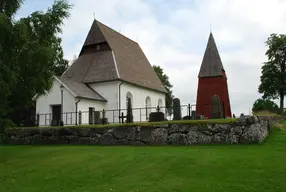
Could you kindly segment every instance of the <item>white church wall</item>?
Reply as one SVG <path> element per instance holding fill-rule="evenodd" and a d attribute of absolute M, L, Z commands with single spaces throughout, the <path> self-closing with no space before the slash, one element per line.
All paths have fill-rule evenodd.
<path fill-rule="evenodd" d="M 95 111 L 103 111 L 101 110 L 106 109 L 106 105 L 107 103 L 105 102 L 93 100 L 83 99 L 82 98 L 78 104 L 78 111 L 81 111 L 82 113 L 82 124 L 89 124 L 89 108 L 94 108 Z"/>
<path fill-rule="evenodd" d="M 119 94 L 118 96 L 119 90 L 120 81 L 113 81 L 111 82 L 96 83 L 90 84 L 90 87 L 100 94 L 102 96 L 107 100 L 107 102 L 105 106 L 106 113 L 106 117 L 107 117 L 109 122 L 112 123 L 118 123 L 119 121 L 119 117 L 118 119 L 119 113 L 119 112 L 113 110 L 118 110 L 118 102 Z"/>
<path fill-rule="evenodd" d="M 123 83 L 121 87 L 121 103 L 122 109 L 126 109 L 127 108 L 127 104 L 126 95 L 131 93 L 132 97 L 132 105 L 133 111 L 134 121 L 144 121 L 148 120 L 148 114 L 147 116 L 145 115 L 156 111 L 156 109 L 155 109 L 158 105 L 158 104 L 164 107 L 165 105 L 165 94 L 160 92 L 155 91 L 148 89 L 143 88 L 138 86 L 127 83 Z M 146 104 L 152 108 L 153 109 L 135 109 L 138 108 L 145 108 Z M 126 110 L 123 110 L 124 114 L 126 114 Z M 161 111 L 165 113 L 165 109 Z"/>
<path fill-rule="evenodd" d="M 61 105 L 61 95 L 60 86 L 61 84 L 56 80 L 54 80 L 51 90 L 45 95 L 41 95 L 36 98 L 36 113 L 40 115 L 39 124 L 41 126 L 46 126 L 50 125 L 52 118 L 52 106 L 55 105 Z M 63 96 L 63 112 L 66 113 L 75 112 L 75 101 L 76 101 L 73 95 L 65 88 L 64 87 Z M 64 122 L 68 117 L 69 120 L 71 114 L 67 114 L 67 118 L 64 113 L 63 118 Z"/>

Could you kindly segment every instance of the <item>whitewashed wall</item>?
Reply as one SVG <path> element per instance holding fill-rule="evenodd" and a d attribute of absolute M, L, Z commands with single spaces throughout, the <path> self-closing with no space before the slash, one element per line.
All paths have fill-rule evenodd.
<path fill-rule="evenodd" d="M 36 113 L 40 114 L 40 118 L 39 125 L 41 126 L 50 125 L 51 120 L 52 116 L 52 109 L 51 105 L 60 105 L 61 103 L 61 95 L 60 86 L 61 84 L 56 80 L 54 80 L 52 88 L 47 94 L 48 95 L 41 95 L 37 97 L 36 102 Z M 72 94 L 66 89 L 64 89 L 63 94 L 63 102 L 64 100 L 63 107 L 63 111 L 64 113 L 69 112 L 75 112 L 75 104 L 76 100 Z M 51 114 L 49 115 L 43 115 L 45 114 Z M 65 115 L 63 118 L 66 119 Z"/>
<path fill-rule="evenodd" d="M 101 110 L 106 109 L 106 106 L 107 102 L 97 101 L 95 100 L 81 99 L 79 103 L 78 104 L 78 111 L 81 111 L 82 113 L 82 124 L 88 124 L 89 122 L 89 109 L 90 107 L 94 108 L 95 111 L 103 111 Z"/>
<path fill-rule="evenodd" d="M 119 118 L 118 117 L 119 115 L 118 111 L 112 111 L 114 110 L 118 110 L 118 105 L 119 107 L 118 100 L 119 96 L 118 94 L 120 81 L 113 81 L 115 82 L 110 82 L 98 83 L 90 84 L 90 87 L 100 94 L 102 96 L 107 100 L 107 102 L 105 106 L 106 113 L 106 117 L 107 117 L 109 122 L 112 123 L 117 123 L 119 122 Z"/>
<path fill-rule="evenodd" d="M 162 103 L 160 104 L 165 107 L 165 94 L 160 92 L 155 91 L 130 84 L 124 82 L 121 87 L 121 103 L 122 109 L 126 109 L 126 96 L 129 91 L 132 95 L 132 105 L 133 111 L 134 121 L 146 121 L 146 109 L 135 109 L 138 108 L 145 108 L 146 106 L 146 98 L 150 96 L 151 102 L 151 107 L 155 109 L 149 110 L 147 110 L 147 114 L 151 112 L 155 112 L 156 110 L 155 108 L 157 107 L 159 103 L 159 99 L 161 99 Z M 161 111 L 165 113 L 165 110 Z M 124 112 L 126 115 L 126 110 Z"/>
<path fill-rule="evenodd" d="M 90 87 L 96 91 L 105 98 L 108 102 L 103 102 L 99 101 L 83 99 L 78 103 L 78 111 L 82 111 L 82 124 L 88 124 L 89 121 L 88 116 L 89 107 L 93 107 L 96 111 L 105 109 L 107 118 L 110 123 L 119 123 L 119 101 L 119 89 L 120 81 L 116 81 L 112 82 L 98 83 L 90 84 Z M 165 94 L 155 91 L 143 88 L 124 82 L 121 86 L 121 110 L 126 116 L 126 97 L 127 93 L 131 93 L 132 97 L 132 105 L 133 109 L 134 121 L 146 121 L 146 110 L 142 109 L 140 110 L 135 108 L 146 108 L 146 98 L 149 96 L 151 100 L 151 107 L 155 108 L 159 105 L 159 100 L 161 100 L 161 106 L 165 106 Z M 43 95 L 38 97 L 36 101 L 36 113 L 43 114 L 51 114 L 52 110 L 51 105 L 61 105 L 61 99 L 60 84 L 56 79 L 53 83 L 53 86 L 48 95 Z M 63 120 L 65 125 L 70 125 L 76 123 L 76 101 L 78 101 L 66 88 L 64 91 L 64 106 L 63 110 L 65 114 L 63 116 Z M 49 125 L 51 119 L 51 115 L 40 115 L 40 126 Z M 147 113 L 155 111 L 155 109 L 147 110 Z M 79 119 L 77 117 L 77 122 Z"/>
<path fill-rule="evenodd" d="M 124 82 L 120 87 L 121 91 L 121 110 L 126 116 L 126 107 L 127 109 L 126 100 L 126 96 L 129 91 L 132 95 L 132 108 L 145 108 L 146 104 L 146 98 L 149 96 L 151 100 L 151 107 L 157 107 L 160 99 L 161 99 L 161 106 L 165 106 L 165 94 L 163 93 L 144 88 Z M 119 117 L 118 119 L 119 113 L 119 86 L 121 83 L 121 81 L 113 81 L 115 82 L 96 83 L 89 85 L 100 94 L 108 101 L 105 109 L 107 110 L 106 115 L 110 123 L 119 123 Z M 142 109 L 141 111 L 138 109 L 134 109 L 133 112 L 134 117 L 134 121 L 146 121 L 146 110 Z M 155 112 L 155 109 L 151 110 Z M 115 109 L 117 111 L 111 111 Z"/>

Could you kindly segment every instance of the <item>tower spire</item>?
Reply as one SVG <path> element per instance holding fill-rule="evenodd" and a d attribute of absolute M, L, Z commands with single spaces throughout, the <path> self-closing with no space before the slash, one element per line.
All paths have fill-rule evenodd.
<path fill-rule="evenodd" d="M 206 49 L 204 55 L 200 70 L 199 75 L 199 77 L 207 77 L 222 76 L 222 71 L 224 71 L 223 65 L 217 47 L 212 33 L 210 33 Z"/>
<path fill-rule="evenodd" d="M 214 118 L 231 117 L 231 111 L 229 95 L 228 91 L 227 78 L 226 73 L 223 67 L 221 59 L 212 33 L 211 31 L 208 41 L 204 55 L 199 74 L 199 79 L 197 93 L 196 113 L 199 115 L 203 115 L 208 118 Z M 217 113 L 213 113 L 211 105 L 213 101 L 212 100 L 213 96 L 219 97 L 221 112 Z M 205 107 L 209 105 L 211 107 Z"/>

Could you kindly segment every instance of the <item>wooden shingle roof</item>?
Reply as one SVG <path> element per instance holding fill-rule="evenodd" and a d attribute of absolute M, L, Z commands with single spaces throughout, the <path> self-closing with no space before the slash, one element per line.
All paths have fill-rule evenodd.
<path fill-rule="evenodd" d="M 200 70 L 198 77 L 208 77 L 223 76 L 222 71 L 224 71 L 224 69 L 218 50 L 212 33 L 210 33 L 210 34 L 207 45 L 204 55 Z"/>
<path fill-rule="evenodd" d="M 63 75 L 63 76 L 74 79 L 74 80 L 85 83 L 92 83 L 117 80 L 120 80 L 143 87 L 166 93 L 166 89 L 153 69 L 139 45 L 135 42 L 112 29 L 95 19 L 90 30 L 77 60 Z"/>

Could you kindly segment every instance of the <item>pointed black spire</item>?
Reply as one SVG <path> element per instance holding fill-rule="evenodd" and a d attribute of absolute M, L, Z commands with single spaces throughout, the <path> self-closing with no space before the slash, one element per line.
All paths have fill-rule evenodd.
<path fill-rule="evenodd" d="M 224 70 L 219 53 L 213 36 L 212 32 L 211 32 L 209 37 L 207 45 L 203 59 L 198 77 L 211 77 L 224 75 L 222 73 Z"/>

